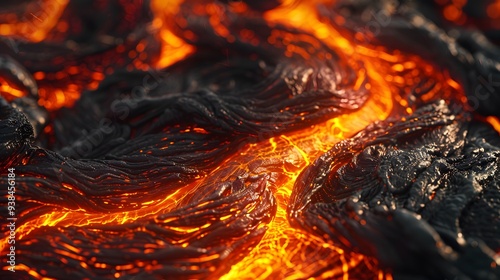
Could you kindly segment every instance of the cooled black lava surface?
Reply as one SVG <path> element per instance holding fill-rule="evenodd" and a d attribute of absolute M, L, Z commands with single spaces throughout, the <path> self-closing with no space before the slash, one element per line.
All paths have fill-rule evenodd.
<path fill-rule="evenodd" d="M 471 120 L 467 113 L 451 112 L 443 100 L 420 108 L 412 115 L 403 119 L 391 120 L 373 124 L 352 138 L 339 143 L 304 170 L 296 181 L 288 211 L 291 223 L 306 229 L 345 249 L 377 257 L 382 266 L 391 268 L 398 279 L 498 279 L 500 272 L 495 254 L 500 248 L 500 136 L 490 125 Z"/>

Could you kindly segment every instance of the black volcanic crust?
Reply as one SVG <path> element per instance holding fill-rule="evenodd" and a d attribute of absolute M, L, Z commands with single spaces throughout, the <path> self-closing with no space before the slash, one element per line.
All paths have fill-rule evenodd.
<path fill-rule="evenodd" d="M 443 100 L 423 107 L 407 118 L 375 123 L 357 135 L 336 145 L 303 171 L 296 182 L 288 209 L 290 222 L 307 230 L 345 249 L 376 257 L 382 266 L 392 269 L 397 279 L 403 279 L 405 275 L 415 277 L 410 279 L 498 279 L 500 272 L 494 252 L 500 250 L 500 157 L 500 136 L 489 124 L 474 122 L 465 115 L 451 112 Z"/>

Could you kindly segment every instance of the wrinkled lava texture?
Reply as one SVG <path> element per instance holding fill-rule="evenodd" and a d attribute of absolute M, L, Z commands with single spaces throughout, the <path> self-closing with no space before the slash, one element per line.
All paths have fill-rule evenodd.
<path fill-rule="evenodd" d="M 120 277 L 127 279 L 215 279 L 224 275 L 260 243 L 279 210 L 275 192 L 283 182 L 281 161 L 258 160 L 260 143 L 278 135 L 289 135 L 341 116 L 352 114 L 367 104 L 374 92 L 370 75 L 362 76 L 365 62 L 300 29 L 264 20 L 263 13 L 280 7 L 280 1 L 248 1 L 244 14 L 227 8 L 239 1 L 181 1 L 171 20 L 183 24 L 173 24 L 172 31 L 195 50 L 176 63 L 161 69 L 126 66 L 152 64 L 161 55 L 159 38 L 148 26 L 152 19 L 148 1 L 70 1 L 61 17 L 69 23 L 68 31 L 50 34 L 52 41 L 32 42 L 10 37 L 0 42 L 0 78 L 26 93 L 20 98 L 0 97 L 0 154 L 1 216 L 7 217 L 7 168 L 16 168 L 16 278 L 105 279 Z M 302 169 L 298 168 L 285 212 L 290 226 L 341 250 L 342 254 L 358 254 L 373 260 L 374 267 L 359 266 L 343 273 L 353 279 L 374 279 L 389 274 L 396 279 L 500 279 L 500 135 L 485 118 L 500 117 L 500 31 L 465 24 L 460 26 L 442 19 L 439 6 L 432 1 L 364 1 L 342 0 L 314 6 L 320 20 L 353 42 L 360 39 L 354 35 L 374 21 L 370 15 L 384 15 L 384 25 L 364 37 L 361 43 L 420 57 L 461 86 L 461 94 L 445 94 L 423 79 L 409 89 L 391 90 L 394 100 L 405 100 L 406 106 L 392 106 L 385 120 L 376 121 L 329 147 Z M 42 90 L 68 79 L 83 87 L 94 81 L 83 69 L 73 74 L 71 67 L 97 71 L 102 63 L 108 66 L 97 86 L 83 91 L 74 104 L 55 109 L 40 103 Z M 126 211 L 142 211 L 173 195 L 176 204 L 123 222 L 86 223 L 83 219 L 66 225 L 30 223 L 41 216 L 61 212 L 111 216 Z M 228 158 L 249 147 L 254 149 L 241 166 L 228 166 Z M 145 56 L 133 59 L 126 54 L 146 41 Z M 2 251 L 1 279 L 8 279 L 7 246 Z M 312 266 L 304 276 L 326 278 L 322 266 Z M 5 1 L 4 8 L 15 12 L 24 1 Z M 9 234 L 6 220 L 2 220 L 2 243 Z M 204 6 L 224 9 L 215 22 L 213 8 L 199 9 Z M 46 79 L 34 79 L 36 72 L 44 72 Z M 341 261 L 331 260 L 331 266 L 342 267 Z M 57 79 L 58 71 L 72 74 Z M 474 14 L 479 7 L 464 7 Z"/>

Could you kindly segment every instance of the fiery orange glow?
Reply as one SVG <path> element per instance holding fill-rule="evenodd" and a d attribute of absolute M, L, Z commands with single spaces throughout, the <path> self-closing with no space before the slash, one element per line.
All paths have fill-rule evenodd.
<path fill-rule="evenodd" d="M 10 83 L 4 79 L 0 78 L 0 95 L 6 98 L 6 100 L 10 101 L 16 98 L 18 98 L 22 97 L 26 95 L 26 92 L 23 90 L 18 88 Z"/>
<path fill-rule="evenodd" d="M 45 39 L 47 35 L 56 25 L 65 8 L 68 3 L 68 0 L 41 0 L 37 1 L 34 1 L 27 5 L 25 12 L 19 19 L 15 14 L 3 14 L 4 19 L 0 23 L 0 35 L 7 36 L 18 36 L 34 42 L 39 42 Z"/>
<path fill-rule="evenodd" d="M 485 118 L 487 119 L 485 120 L 490 123 L 495 129 L 496 130 L 500 133 L 500 120 L 498 118 L 490 116 L 490 117 Z"/>
<path fill-rule="evenodd" d="M 496 20 L 500 19 L 500 1 L 497 0 L 489 5 L 487 9 L 488 16 L 493 19 L 497 19 Z"/>
<path fill-rule="evenodd" d="M 173 24 L 170 19 L 174 14 L 178 12 L 178 8 L 182 1 L 182 0 L 163 1 L 159 0 L 153 0 L 151 3 L 151 7 L 154 13 L 155 17 L 153 21 L 153 28 L 159 30 L 159 34 L 161 41 L 161 55 L 155 67 L 164 68 L 180 60 L 189 54 L 193 52 L 194 48 L 186 43 L 172 32 L 171 28 Z"/>
<path fill-rule="evenodd" d="M 333 245 L 289 225 L 286 216 L 286 210 L 295 180 L 301 171 L 318 156 L 328 150 L 336 143 L 351 136 L 372 122 L 385 119 L 392 110 L 401 110 L 409 115 L 413 112 L 407 100 L 401 98 L 399 93 L 402 89 L 409 92 L 415 85 L 427 79 L 435 81 L 432 89 L 422 99 L 430 99 L 438 93 L 445 96 L 463 94 L 460 85 L 429 63 L 416 56 L 404 54 L 397 51 L 390 52 L 379 47 L 354 43 L 328 24 L 321 21 L 313 5 L 330 1 L 284 1 L 282 6 L 265 13 L 264 18 L 269 22 L 298 28 L 314 35 L 351 59 L 350 64 L 362 60 L 364 67 L 355 66 L 359 81 L 356 86 L 363 86 L 361 82 L 364 77 L 369 77 L 369 83 L 365 85 L 372 93 L 366 104 L 356 112 L 338 117 L 300 131 L 279 135 L 255 144 L 249 144 L 238 153 L 227 159 L 226 162 L 236 162 L 238 166 L 248 164 L 248 158 L 281 162 L 283 167 L 280 183 L 273 191 L 278 207 L 276 215 L 260 243 L 240 262 L 234 266 L 222 279 L 296 279 L 307 277 L 310 272 L 326 266 L 328 259 L 339 259 L 344 265 L 325 270 L 317 279 L 349 279 L 349 270 L 361 263 L 372 269 L 379 279 L 393 279 L 379 270 L 375 260 L 351 253 L 347 253 Z M 219 175 L 216 169 L 210 175 L 180 189 L 161 200 L 142 202 L 141 209 L 108 214 L 91 214 L 81 210 L 72 211 L 61 209 L 28 221 L 17 229 L 18 238 L 22 239 L 35 229 L 44 226 L 85 226 L 91 224 L 121 224 L 172 209 L 182 197 L 188 195 L 207 180 L 217 180 Z M 82 65 L 74 65 L 57 73 L 50 74 L 50 80 L 66 80 L 56 86 L 41 84 L 39 104 L 52 111 L 65 106 L 72 106 L 84 89 L 95 89 L 107 73 L 104 67 L 97 72 L 87 69 Z M 177 12 L 182 0 L 152 0 L 151 7 L 155 17 L 150 28 L 158 31 L 161 46 L 160 55 L 154 66 L 158 68 L 163 68 L 181 60 L 194 51 L 193 47 L 175 34 L 170 18 Z M 15 19 L 17 23 L 0 24 L 0 35 L 19 35 L 36 42 L 43 40 L 56 24 L 68 0 L 48 0 L 42 5 L 53 10 L 40 25 L 35 25 L 37 19 Z M 231 35 L 222 25 L 217 27 L 217 8 L 207 7 L 213 18 L 210 22 L 220 35 L 231 41 Z M 458 21 L 463 16 L 457 6 L 449 5 L 444 10 L 444 16 L 451 21 Z M 23 96 L 21 91 L 0 82 L 1 95 L 13 98 Z M 84 82 L 73 81 L 67 77 L 76 74 L 92 77 Z M 291 53 L 307 56 L 307 52 L 290 45 L 287 50 Z M 28 267 L 18 266 L 19 270 L 27 270 L 36 279 L 46 279 Z M 48 73 L 37 72 L 33 74 L 37 81 L 46 81 Z M 234 3 L 233 8 L 238 12 L 245 12 L 245 5 Z M 490 122 L 500 131 L 500 121 L 489 117 Z M 140 53 L 146 46 L 138 46 L 136 50 Z M 251 154 L 250 149 L 259 151 L 258 155 Z M 198 230 L 194 229 L 175 229 L 182 231 Z M 2 239 L 2 246 L 8 243 Z M 253 37 L 248 33 L 249 41 Z M 184 34 L 188 39 L 191 34 Z"/>

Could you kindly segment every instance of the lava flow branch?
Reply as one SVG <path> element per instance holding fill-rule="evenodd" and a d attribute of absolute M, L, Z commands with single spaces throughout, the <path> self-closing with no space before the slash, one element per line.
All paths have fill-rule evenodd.
<path fill-rule="evenodd" d="M 240 0 L 236 1 L 210 0 L 11 0 L 0 3 L 0 213 L 2 217 L 0 279 L 481 279 L 500 279 L 500 1 L 468 1 Z"/>

